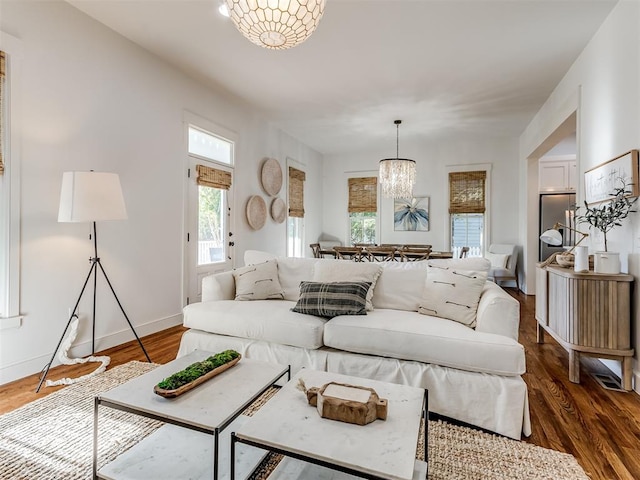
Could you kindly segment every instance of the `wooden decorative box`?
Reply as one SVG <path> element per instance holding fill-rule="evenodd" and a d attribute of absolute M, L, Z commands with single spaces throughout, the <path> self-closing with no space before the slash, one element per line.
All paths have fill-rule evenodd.
<path fill-rule="evenodd" d="M 388 403 L 386 399 L 380 399 L 375 390 L 370 388 L 331 382 L 319 387 L 313 387 L 305 391 L 310 405 L 316 406 L 321 417 L 361 425 L 365 425 L 378 419 L 386 420 Z"/>

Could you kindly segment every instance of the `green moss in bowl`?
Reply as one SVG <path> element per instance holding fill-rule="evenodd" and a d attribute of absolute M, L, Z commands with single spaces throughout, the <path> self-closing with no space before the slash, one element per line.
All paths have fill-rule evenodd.
<path fill-rule="evenodd" d="M 202 361 L 193 363 L 184 369 L 171 375 L 158 383 L 158 387 L 164 390 L 175 390 L 186 384 L 191 382 L 217 368 L 241 356 L 236 350 L 227 350 L 209 357 Z"/>

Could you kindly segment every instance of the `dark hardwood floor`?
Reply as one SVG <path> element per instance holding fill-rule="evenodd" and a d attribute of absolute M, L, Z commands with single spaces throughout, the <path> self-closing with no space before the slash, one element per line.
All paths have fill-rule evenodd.
<path fill-rule="evenodd" d="M 521 304 L 520 341 L 526 349 L 527 373 L 523 376 L 529 388 L 533 434 L 524 441 L 537 445 L 573 454 L 592 479 L 620 479 L 627 480 L 640 479 L 640 396 L 634 392 L 624 393 L 604 389 L 592 378 L 591 373 L 611 373 L 596 359 L 581 359 L 581 384 L 573 384 L 568 379 L 568 355 L 555 341 L 547 336 L 546 344 L 537 345 L 534 312 L 535 299 L 507 289 Z M 40 393 L 34 393 L 39 380 L 38 375 L 33 375 L 0 387 L 0 413 L 7 412 L 64 387 L 43 387 Z M 165 363 L 175 358 L 182 333 L 187 329 L 174 327 L 142 339 L 154 363 Z M 146 360 L 136 341 L 124 345 L 101 352 L 111 356 L 111 367 L 133 360 Z M 83 374 L 96 367 L 92 366 L 62 366 L 53 368 L 47 377 L 52 379 Z"/>

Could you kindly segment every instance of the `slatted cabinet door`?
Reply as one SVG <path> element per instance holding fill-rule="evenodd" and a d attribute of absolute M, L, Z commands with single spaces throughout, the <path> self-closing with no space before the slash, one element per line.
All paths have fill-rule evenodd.
<path fill-rule="evenodd" d="M 625 274 L 616 274 L 578 273 L 570 269 L 554 266 L 539 268 L 547 271 L 546 280 L 549 284 L 544 285 L 542 271 L 537 280 L 537 286 L 543 288 L 543 295 L 536 301 L 536 318 L 538 322 L 538 342 L 542 344 L 544 331 L 552 335 L 570 354 L 569 375 L 571 381 L 579 383 L 579 354 L 621 360 L 623 367 L 623 387 L 627 390 L 631 390 L 631 373 L 632 357 L 630 320 L 631 318 L 630 295 L 633 276 Z"/>

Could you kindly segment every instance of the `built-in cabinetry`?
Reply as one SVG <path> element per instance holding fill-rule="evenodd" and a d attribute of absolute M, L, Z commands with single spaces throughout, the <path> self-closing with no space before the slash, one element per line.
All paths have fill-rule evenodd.
<path fill-rule="evenodd" d="M 577 185 L 577 167 L 576 160 L 555 160 L 551 161 L 539 161 L 539 192 L 575 192 Z"/>
<path fill-rule="evenodd" d="M 632 358 L 634 351 L 631 347 L 631 322 L 630 294 L 633 277 L 627 274 L 618 274 L 578 273 L 570 269 L 554 265 L 545 266 L 538 264 L 536 271 L 536 318 L 538 326 L 538 343 L 544 343 L 544 332 L 548 333 L 569 352 L 569 380 L 575 383 L 580 383 L 579 359 L 581 355 L 618 360 L 622 362 L 622 387 L 628 391 L 632 389 Z"/>

